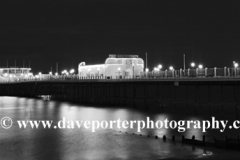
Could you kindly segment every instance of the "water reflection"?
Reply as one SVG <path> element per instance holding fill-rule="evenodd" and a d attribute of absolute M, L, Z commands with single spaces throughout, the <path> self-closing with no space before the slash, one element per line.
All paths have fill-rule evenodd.
<path fill-rule="evenodd" d="M 0 141 L 1 145 L 0 154 L 0 159 L 22 159 L 26 160 L 39 159 L 56 159 L 60 160 L 79 159 L 147 159 L 177 157 L 200 157 L 204 155 L 211 155 L 212 151 L 202 149 L 197 147 L 193 148 L 187 145 L 183 145 L 179 143 L 173 143 L 169 141 L 165 142 L 153 138 L 147 138 L 146 135 L 156 135 L 161 136 L 165 135 L 169 137 L 173 135 L 182 135 L 176 130 L 168 129 L 164 128 L 160 129 L 143 129 L 142 132 L 143 136 L 132 135 L 131 133 L 137 132 L 136 123 L 134 129 L 117 129 L 116 125 L 113 129 L 99 129 L 93 134 L 90 129 L 81 128 L 69 129 L 45 129 L 41 127 L 37 129 L 32 129 L 28 127 L 25 129 L 18 129 L 17 120 L 54 120 L 53 125 L 56 125 L 58 121 L 64 117 L 68 120 L 116 120 L 120 118 L 122 120 L 142 120 L 146 122 L 146 117 L 150 117 L 151 120 L 156 121 L 160 120 L 163 121 L 167 118 L 170 120 L 178 120 L 182 118 L 174 115 L 166 114 L 160 114 L 144 113 L 136 110 L 116 108 L 110 108 L 86 107 L 69 103 L 53 101 L 45 101 L 38 99 L 34 99 L 11 97 L 0 97 L 0 117 L 6 116 L 11 117 L 14 123 L 12 127 L 8 131 L 0 127 Z M 194 134 L 197 137 L 201 137 L 203 133 L 199 130 L 190 129 L 184 133 L 189 136 Z M 199 117 L 187 117 L 185 118 L 198 119 L 199 121 Z"/>

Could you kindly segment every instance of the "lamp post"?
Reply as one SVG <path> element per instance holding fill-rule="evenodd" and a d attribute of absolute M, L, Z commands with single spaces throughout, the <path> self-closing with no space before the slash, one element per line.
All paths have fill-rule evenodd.
<path fill-rule="evenodd" d="M 40 71 L 39 73 L 39 81 L 41 78 L 42 73 Z"/>
<path fill-rule="evenodd" d="M 52 73 L 52 71 L 50 71 L 49 74 L 49 79 L 51 79 Z"/>
<path fill-rule="evenodd" d="M 233 60 L 234 65 L 235 77 L 237 76 L 237 69 L 239 65 L 239 64 L 234 61 Z"/>
<path fill-rule="evenodd" d="M 119 66 L 118 71 L 118 79 L 120 79 L 120 74 L 121 68 Z"/>
<path fill-rule="evenodd" d="M 73 69 L 72 68 L 69 72 L 70 74 L 70 78 L 73 79 L 74 78 L 74 74 L 75 70 Z"/>
<path fill-rule="evenodd" d="M 149 69 L 147 67 L 145 71 L 146 73 L 146 78 L 148 78 L 148 73 Z"/>
<path fill-rule="evenodd" d="M 160 70 L 161 69 L 157 68 L 156 69 L 157 72 L 159 77 L 160 77 Z"/>
<path fill-rule="evenodd" d="M 191 64 L 192 69 L 193 68 L 195 67 L 195 63 L 193 61 Z"/>
<path fill-rule="evenodd" d="M 199 64 L 198 68 L 201 69 L 203 68 L 203 65 L 201 64 Z"/>
<path fill-rule="evenodd" d="M 170 66 L 169 68 L 172 72 L 172 77 L 174 77 L 174 70 L 173 66 Z"/>
<path fill-rule="evenodd" d="M 160 70 L 162 69 L 162 65 L 160 63 L 158 66 L 159 71 Z"/>
<path fill-rule="evenodd" d="M 73 69 L 71 69 L 70 72 L 72 74 L 76 71 Z"/>
<path fill-rule="evenodd" d="M 160 63 L 158 66 L 158 72 L 160 78 L 160 72 L 162 68 L 162 65 Z"/>

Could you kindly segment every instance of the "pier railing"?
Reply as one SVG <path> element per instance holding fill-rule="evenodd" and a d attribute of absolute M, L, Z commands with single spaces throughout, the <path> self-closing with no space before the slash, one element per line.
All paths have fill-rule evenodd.
<path fill-rule="evenodd" d="M 67 80 L 99 80 L 130 80 L 135 79 L 133 80 L 140 79 L 138 80 L 165 79 L 212 79 L 240 79 L 240 69 L 238 68 L 230 68 L 224 67 L 226 68 L 218 68 L 190 69 L 182 70 L 184 69 L 176 70 L 164 70 L 157 71 L 143 72 L 142 71 L 140 75 L 130 76 L 124 76 L 120 75 L 115 77 L 110 76 L 110 77 L 94 75 L 92 75 L 85 77 L 81 77 L 77 74 L 67 75 L 39 75 L 36 77 L 33 76 L 29 77 L 13 77 L 15 78 L 4 77 L 2 74 L 2 79 L 5 79 L 5 82 L 29 81 L 42 81 Z"/>

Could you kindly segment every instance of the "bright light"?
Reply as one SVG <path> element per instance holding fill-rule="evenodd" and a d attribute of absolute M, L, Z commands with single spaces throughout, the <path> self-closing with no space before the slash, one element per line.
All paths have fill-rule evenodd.
<path fill-rule="evenodd" d="M 122 68 L 118 68 L 118 71 L 122 70 L 120 69 Z"/>
<path fill-rule="evenodd" d="M 49 72 L 50 75 L 52 75 L 52 72 Z"/>
<path fill-rule="evenodd" d="M 43 73 L 39 72 L 39 76 L 40 75 Z"/>
<path fill-rule="evenodd" d="M 203 65 L 201 64 L 199 64 L 198 68 L 201 69 L 203 68 Z"/>
<path fill-rule="evenodd" d="M 195 67 L 195 63 L 193 61 L 191 64 L 191 67 Z"/>
<path fill-rule="evenodd" d="M 10 75 L 10 79 L 12 76 L 13 75 Z"/>
<path fill-rule="evenodd" d="M 156 67 L 156 71 L 159 71 L 161 69 L 157 68 Z"/>
<path fill-rule="evenodd" d="M 240 65 L 238 63 L 234 63 L 234 67 L 236 68 Z"/>
<path fill-rule="evenodd" d="M 8 76 L 7 72 L 6 74 L 5 72 L 4 76 Z"/>
<path fill-rule="evenodd" d="M 67 73 L 66 71 L 66 75 L 69 75 L 68 71 Z"/>
<path fill-rule="evenodd" d="M 56 71 L 55 76 L 58 76 L 58 73 Z"/>
<path fill-rule="evenodd" d="M 174 70 L 174 69 L 171 65 L 169 68 L 170 70 Z"/>
<path fill-rule="evenodd" d="M 67 73 L 67 70 L 63 70 L 62 73 Z"/>
<path fill-rule="evenodd" d="M 97 68 L 98 72 L 100 69 L 101 68 Z"/>
<path fill-rule="evenodd" d="M 150 69 L 146 68 L 146 72 L 150 71 L 148 70 Z"/>
<path fill-rule="evenodd" d="M 162 65 L 161 64 L 157 66 L 159 67 L 157 68 L 162 69 Z"/>
<path fill-rule="evenodd" d="M 73 69 L 71 69 L 70 72 L 72 74 L 76 71 Z"/>
<path fill-rule="evenodd" d="M 157 67 L 154 67 L 154 71 L 157 71 Z"/>

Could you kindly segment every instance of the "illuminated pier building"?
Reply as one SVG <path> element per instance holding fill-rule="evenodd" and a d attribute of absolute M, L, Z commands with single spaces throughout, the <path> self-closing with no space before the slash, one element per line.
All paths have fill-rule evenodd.
<path fill-rule="evenodd" d="M 31 68 L 21 68 L 14 67 L 10 68 L 0 68 L 0 82 L 3 81 L 13 81 L 27 79 L 31 77 L 32 75 L 32 73 L 30 73 Z"/>
<path fill-rule="evenodd" d="M 108 56 L 110 57 L 105 60 L 105 64 L 91 65 L 86 65 L 85 62 L 81 62 L 78 67 L 79 78 L 106 78 L 110 79 L 125 78 L 130 78 L 134 77 L 135 78 L 140 76 L 141 72 L 143 72 L 144 68 L 144 63 L 143 59 L 139 58 L 138 55 L 110 55 Z"/>

